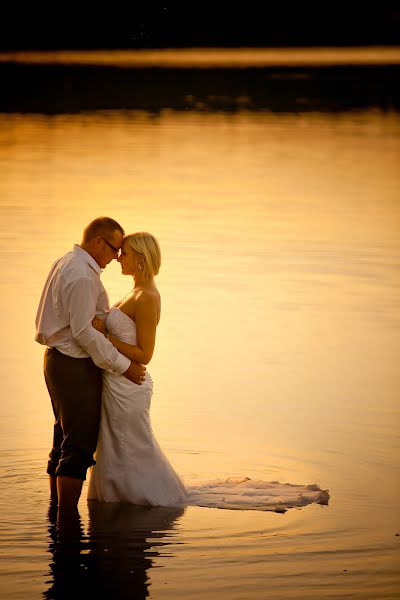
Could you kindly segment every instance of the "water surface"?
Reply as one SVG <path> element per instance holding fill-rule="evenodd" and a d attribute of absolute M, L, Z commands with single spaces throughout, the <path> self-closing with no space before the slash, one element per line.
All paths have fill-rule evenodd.
<path fill-rule="evenodd" d="M 241 111 L 234 114 L 163 111 L 157 116 L 135 111 L 110 111 L 53 115 L 0 115 L 0 240 L 1 256 L 0 367 L 3 396 L 0 425 L 2 597 L 7 598 L 59 597 L 67 582 L 71 589 L 118 589 L 121 597 L 174 598 L 204 598 L 206 594 L 228 599 L 351 598 L 394 599 L 399 590 L 399 432 L 400 228 L 400 114 L 376 110 L 329 113 L 281 114 Z M 128 507 L 89 513 L 83 494 L 80 506 L 82 525 L 66 540 L 47 516 L 48 496 L 45 467 L 51 440 L 52 414 L 42 375 L 43 348 L 34 342 L 34 318 L 42 286 L 52 261 L 80 240 L 82 229 L 92 218 L 105 214 L 115 217 L 128 232 L 144 229 L 158 235 L 164 259 L 158 280 L 163 306 L 155 355 L 149 367 L 155 384 L 152 413 L 155 433 L 179 473 L 189 482 L 214 477 L 240 476 L 305 484 L 317 483 L 331 491 L 330 505 L 289 510 L 285 515 L 194 508 L 174 514 Z M 115 262 L 101 276 L 113 303 L 127 293 L 132 285 Z"/>

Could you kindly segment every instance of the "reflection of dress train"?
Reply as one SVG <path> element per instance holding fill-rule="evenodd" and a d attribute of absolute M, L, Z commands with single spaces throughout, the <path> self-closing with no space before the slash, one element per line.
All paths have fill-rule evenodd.
<path fill-rule="evenodd" d="M 148 373 L 143 384 L 139 387 L 124 377 L 105 371 L 103 377 L 102 415 L 98 445 L 96 453 L 96 464 L 91 471 L 89 484 L 88 499 L 98 500 L 102 502 L 124 502 L 140 505 L 163 506 L 176 506 L 191 505 L 238 509 L 277 510 L 292 506 L 300 506 L 313 502 L 327 504 L 330 495 L 316 486 L 298 486 L 276 482 L 254 481 L 247 478 L 210 481 L 186 488 L 158 444 L 152 431 L 149 412 L 152 393 L 152 381 Z M 113 308 L 107 318 L 107 327 L 111 333 L 126 343 L 136 345 L 136 324 L 118 308 Z"/>

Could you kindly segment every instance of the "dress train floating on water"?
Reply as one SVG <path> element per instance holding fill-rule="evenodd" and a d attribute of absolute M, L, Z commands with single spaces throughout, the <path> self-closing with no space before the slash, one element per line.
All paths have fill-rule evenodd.
<path fill-rule="evenodd" d="M 313 503 L 327 506 L 330 496 L 328 490 L 322 490 L 317 484 L 307 485 L 301 485 L 286 483 L 281 483 L 277 481 L 268 482 L 260 480 L 255 480 L 245 477 L 212 480 L 195 485 L 187 487 L 188 495 L 187 505 L 242 510 L 254 510 L 284 512 L 289 508 L 300 507 Z"/>

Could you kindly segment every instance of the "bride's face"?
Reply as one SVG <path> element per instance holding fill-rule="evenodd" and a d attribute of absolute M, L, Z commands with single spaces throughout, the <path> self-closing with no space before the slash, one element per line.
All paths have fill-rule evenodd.
<path fill-rule="evenodd" d="M 122 270 L 122 274 L 127 275 L 134 275 L 138 268 L 139 263 L 141 262 L 143 258 L 141 254 L 136 251 L 126 242 L 124 242 L 121 249 L 121 253 L 117 261 L 121 264 Z"/>

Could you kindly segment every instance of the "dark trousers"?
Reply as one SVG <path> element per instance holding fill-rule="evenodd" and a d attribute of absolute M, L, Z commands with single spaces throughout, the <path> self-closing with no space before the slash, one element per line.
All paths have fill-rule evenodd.
<path fill-rule="evenodd" d="M 44 365 L 44 371 L 46 383 L 51 400 L 55 418 L 53 444 L 49 457 L 47 473 L 54 476 L 65 475 L 85 481 L 87 468 L 94 464 L 93 454 L 96 448 L 100 422 L 102 381 L 101 370 L 94 363 L 91 358 L 73 358 L 63 354 L 54 348 L 49 348 L 45 350 Z"/>

